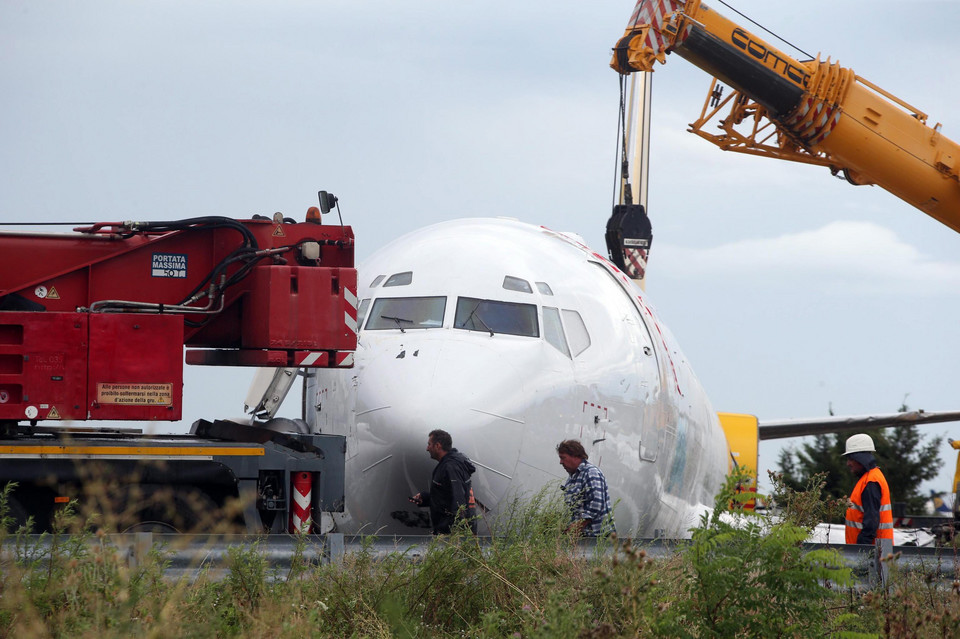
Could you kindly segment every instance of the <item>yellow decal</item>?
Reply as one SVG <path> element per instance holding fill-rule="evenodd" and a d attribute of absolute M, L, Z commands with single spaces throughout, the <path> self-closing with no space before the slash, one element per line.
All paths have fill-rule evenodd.
<path fill-rule="evenodd" d="M 172 405 L 172 384 L 129 384 L 97 383 L 97 400 L 101 404 L 164 406 Z"/>
<path fill-rule="evenodd" d="M 51 286 L 49 290 L 47 295 L 47 299 L 60 299 L 59 293 L 56 291 L 55 287 Z"/>
<path fill-rule="evenodd" d="M 58 411 L 55 406 L 51 407 L 47 415 L 47 419 L 61 419 L 61 417 Z"/>
<path fill-rule="evenodd" d="M 282 227 L 283 226 L 277 225 L 274 230 L 272 234 L 273 237 L 285 237 L 286 235 L 282 228 Z"/>

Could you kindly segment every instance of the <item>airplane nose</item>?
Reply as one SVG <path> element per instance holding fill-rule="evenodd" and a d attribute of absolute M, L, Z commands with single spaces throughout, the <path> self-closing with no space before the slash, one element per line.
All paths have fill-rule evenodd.
<path fill-rule="evenodd" d="M 423 528 L 425 511 L 408 502 L 409 496 L 429 489 L 431 475 L 436 464 L 425 450 L 429 432 L 440 428 L 451 434 L 454 446 L 474 463 L 473 487 L 478 503 L 489 508 L 494 507 L 507 491 L 515 471 L 525 428 L 524 403 L 524 378 L 519 374 L 514 343 L 507 360 L 492 337 L 469 335 L 464 340 L 432 340 L 427 337 L 414 342 L 406 335 L 403 343 L 384 344 L 382 348 L 368 349 L 362 381 L 357 389 L 356 426 L 361 439 L 374 444 L 361 446 L 362 452 L 354 462 L 359 464 L 362 484 L 382 487 L 376 517 L 379 529 L 392 534 L 410 533 L 412 528 Z"/>

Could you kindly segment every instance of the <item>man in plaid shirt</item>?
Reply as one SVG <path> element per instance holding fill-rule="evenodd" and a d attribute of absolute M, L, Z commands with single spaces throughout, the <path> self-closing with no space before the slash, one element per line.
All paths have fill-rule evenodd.
<path fill-rule="evenodd" d="M 570 476 L 562 485 L 565 501 L 571 510 L 571 522 L 567 528 L 568 532 L 590 536 L 606 535 L 615 532 L 613 517 L 606 480 L 599 468 L 587 461 L 588 456 L 580 442 L 576 440 L 564 440 L 557 447 L 560 463 Z"/>

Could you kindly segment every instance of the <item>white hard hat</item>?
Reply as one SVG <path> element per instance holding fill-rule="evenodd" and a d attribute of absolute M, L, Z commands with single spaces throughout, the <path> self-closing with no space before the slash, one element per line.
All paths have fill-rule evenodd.
<path fill-rule="evenodd" d="M 876 450 L 872 438 L 866 434 L 856 434 L 846 439 L 846 449 L 843 455 L 860 452 L 875 452 Z"/>

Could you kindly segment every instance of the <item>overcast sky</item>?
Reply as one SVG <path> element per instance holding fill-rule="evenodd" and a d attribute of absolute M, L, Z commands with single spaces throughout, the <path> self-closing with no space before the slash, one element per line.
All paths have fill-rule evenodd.
<path fill-rule="evenodd" d="M 117 1 L 0 0 L 0 221 L 81 222 L 283 213 L 301 219 L 321 188 L 338 194 L 345 222 L 356 230 L 359 261 L 400 234 L 433 222 L 462 217 L 503 215 L 579 234 L 600 251 L 613 197 L 618 81 L 607 62 L 633 8 L 633 0 L 419 1 Z M 892 413 L 901 402 L 930 411 L 960 409 L 960 342 L 955 319 L 960 313 L 960 236 L 878 187 L 851 187 L 822 168 L 727 153 L 686 132 L 686 125 L 698 116 L 710 76 L 674 55 L 655 72 L 649 207 L 655 230 L 647 293 L 684 348 L 717 410 L 753 413 L 762 419 L 847 414 Z M 960 88 L 955 67 L 960 3 L 948 1 L 808 0 L 801 4 L 737 0 L 732 6 L 809 54 L 823 53 L 943 123 L 943 135 L 960 141 Z M 186 373 L 185 417 L 239 415 L 251 373 L 244 370 L 195 371 Z M 957 456 L 944 442 L 942 472 L 931 488 L 948 489 Z M 773 467 L 781 442 L 761 446 L 761 468 Z M 926 433 L 960 436 L 960 425 L 923 427 Z M 711 5 L 757 33 L 763 33 L 716 2 Z"/>

